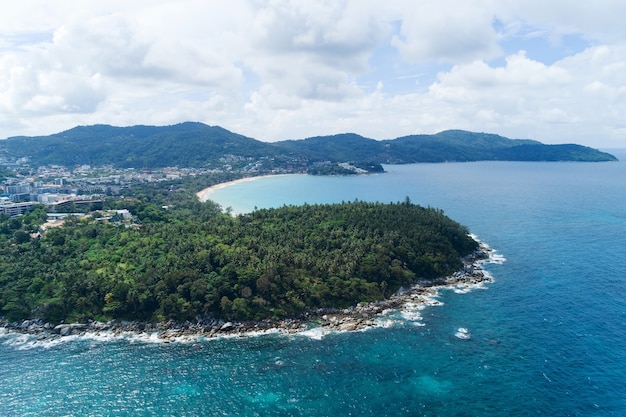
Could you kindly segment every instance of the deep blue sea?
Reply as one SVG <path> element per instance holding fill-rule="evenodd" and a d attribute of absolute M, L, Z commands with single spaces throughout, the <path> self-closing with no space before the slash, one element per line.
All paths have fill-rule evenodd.
<path fill-rule="evenodd" d="M 444 305 L 425 308 L 420 321 L 400 321 L 394 328 L 376 328 L 364 332 L 331 334 L 321 338 L 275 335 L 166 344 L 127 340 L 76 339 L 59 343 L 37 343 L 32 339 L 0 334 L 0 416 L 232 416 L 626 416 L 626 163 L 559 163 L 481 162 L 388 166 L 385 174 L 351 177 L 279 176 L 242 183 L 212 192 L 211 198 L 236 212 L 286 204 L 350 201 L 354 200 L 401 201 L 408 195 L 414 203 L 443 209 L 446 214 L 469 227 L 472 232 L 506 258 L 506 263 L 486 265 L 496 282 L 466 294 L 444 289 L 438 298 Z M 460 327 L 468 329 L 468 340 L 454 336 Z"/>

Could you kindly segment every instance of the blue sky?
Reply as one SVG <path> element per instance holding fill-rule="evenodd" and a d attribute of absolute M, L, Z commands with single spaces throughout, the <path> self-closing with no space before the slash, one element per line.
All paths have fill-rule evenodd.
<path fill-rule="evenodd" d="M 153 0 L 76 2 L 69 0 L 26 0 L 4 7 L 0 20 L 0 138 L 55 133 L 79 125 L 104 123 L 121 126 L 140 124 L 166 125 L 186 121 L 199 121 L 267 141 L 349 132 L 378 139 L 455 129 L 489 132 L 515 138 L 531 138 L 547 143 L 578 143 L 599 148 L 626 148 L 626 26 L 622 21 L 626 8 L 624 1 L 573 2 L 562 0 L 325 0 L 189 0 L 169 1 Z"/>

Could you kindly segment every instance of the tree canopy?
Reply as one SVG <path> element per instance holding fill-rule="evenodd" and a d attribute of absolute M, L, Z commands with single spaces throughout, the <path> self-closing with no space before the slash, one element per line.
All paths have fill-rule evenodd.
<path fill-rule="evenodd" d="M 187 122 L 171 126 L 141 126 L 117 127 L 105 125 L 79 126 L 63 132 L 41 137 L 15 137 L 0 141 L 0 152 L 16 158 L 27 157 L 33 165 L 54 164 L 68 166 L 87 164 L 98 166 L 105 165 L 135 168 L 156 168 L 172 166 L 191 167 L 220 167 L 227 161 L 244 166 L 251 161 L 262 161 L 265 171 L 277 167 L 305 166 L 321 161 L 361 163 L 366 166 L 393 163 L 398 164 L 424 162 L 496 160 L 529 160 L 606 161 L 617 160 L 613 155 L 579 145 L 547 145 L 531 140 L 509 139 L 498 135 L 457 130 L 450 130 L 431 135 L 414 135 L 388 140 L 374 140 L 354 134 L 342 134 L 268 143 L 240 135 L 217 126 L 210 126 L 200 123 Z"/>
<path fill-rule="evenodd" d="M 119 319 L 158 321 L 168 319 L 179 321 L 192 320 L 199 315 L 240 320 L 294 317 L 308 310 L 325 307 L 342 308 L 361 302 L 385 298 L 403 286 L 447 275 L 461 267 L 461 257 L 474 251 L 478 247 L 465 228 L 447 217 L 441 210 L 421 207 L 408 201 L 387 204 L 356 201 L 337 204 L 292 206 L 259 210 L 235 218 L 223 213 L 215 202 L 201 203 L 179 192 L 179 201 L 166 210 L 159 204 L 176 200 L 170 195 L 151 194 L 144 190 L 144 197 L 109 202 L 110 207 L 128 209 L 135 217 L 135 226 L 107 223 L 97 218 L 69 218 L 62 227 L 49 229 L 41 238 L 31 237 L 46 216 L 41 208 L 19 218 L 0 218 L 0 314 L 12 320 L 38 317 L 50 322 Z"/>

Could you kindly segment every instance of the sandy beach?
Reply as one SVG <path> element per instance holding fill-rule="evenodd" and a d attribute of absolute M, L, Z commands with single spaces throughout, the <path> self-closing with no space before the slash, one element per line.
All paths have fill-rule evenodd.
<path fill-rule="evenodd" d="M 207 188 L 203 189 L 196 193 L 198 199 L 203 202 L 209 199 L 209 196 L 216 190 L 240 183 L 252 181 L 264 178 L 281 176 L 290 175 L 296 175 L 294 174 L 269 174 L 271 175 L 266 175 L 251 177 L 242 178 L 237 180 L 216 184 Z"/>

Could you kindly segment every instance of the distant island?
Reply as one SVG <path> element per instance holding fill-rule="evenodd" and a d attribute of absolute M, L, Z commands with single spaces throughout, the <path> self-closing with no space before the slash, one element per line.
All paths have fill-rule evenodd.
<path fill-rule="evenodd" d="M 350 133 L 268 143 L 234 133 L 220 127 L 193 122 L 187 122 L 170 126 L 145 126 L 117 127 L 106 125 L 81 126 L 48 136 L 30 137 L 13 137 L 0 141 L 0 157 L 7 159 L 26 159 L 34 166 L 52 165 L 71 166 L 82 165 L 101 166 L 108 165 L 120 168 L 156 169 L 165 167 L 218 168 L 229 166 L 244 169 L 295 171 L 324 175 L 333 174 L 348 174 L 382 171 L 381 164 L 402 164 L 426 162 L 509 161 L 576 161 L 593 162 L 618 160 L 612 155 L 592 148 L 574 144 L 546 145 L 534 140 L 522 139 L 509 139 L 495 134 L 477 133 L 460 130 L 450 130 L 431 135 L 414 135 L 385 140 L 374 140 Z"/>

